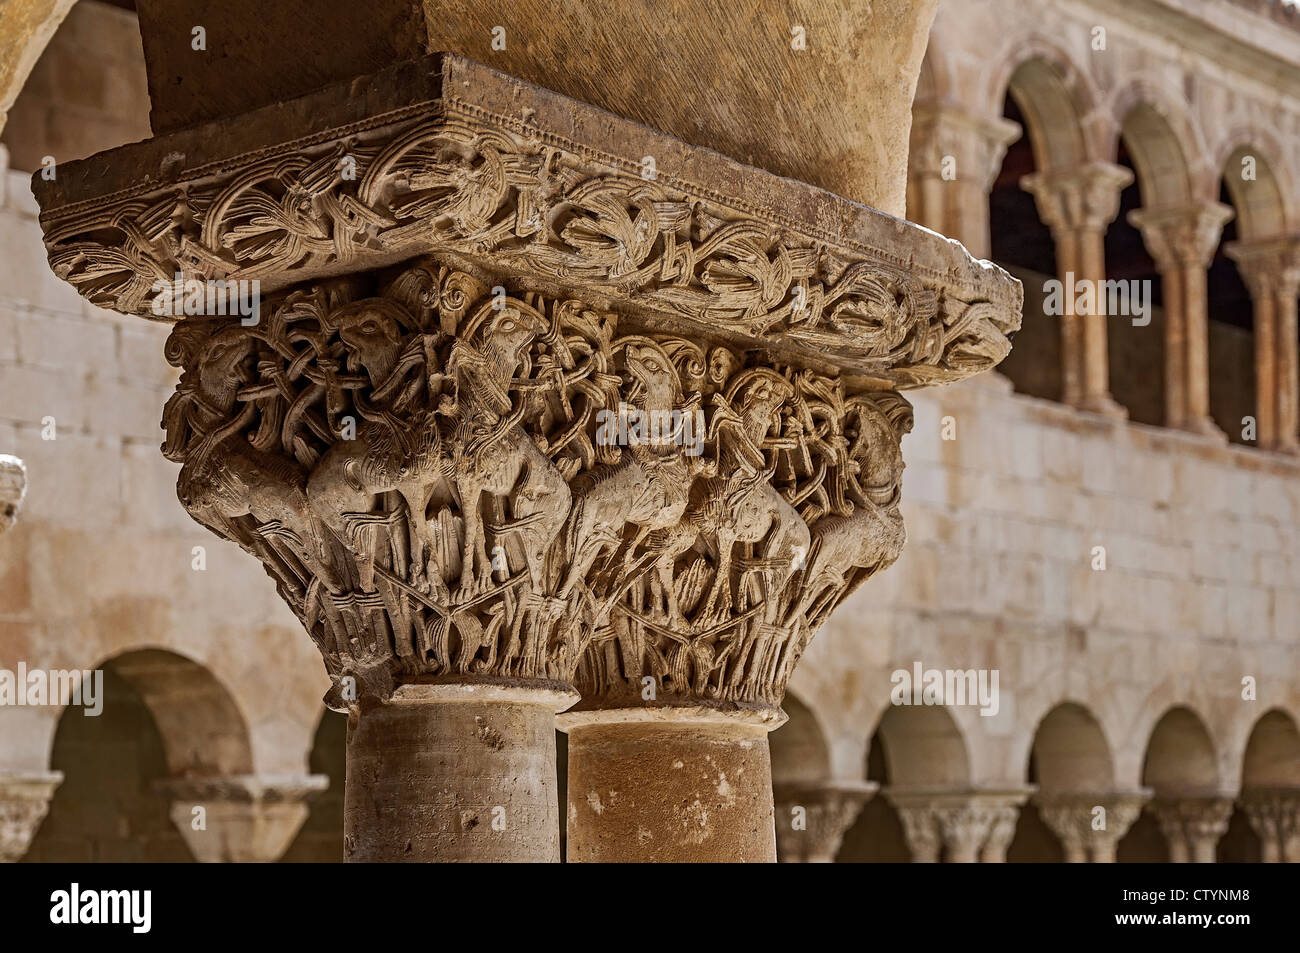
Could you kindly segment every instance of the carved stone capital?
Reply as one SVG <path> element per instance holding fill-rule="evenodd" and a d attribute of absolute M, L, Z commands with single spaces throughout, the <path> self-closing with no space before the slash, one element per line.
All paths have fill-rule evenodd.
<path fill-rule="evenodd" d="M 170 818 L 199 862 L 275 862 L 284 854 L 308 816 L 310 800 L 328 787 L 328 778 L 322 774 L 298 777 L 235 776 L 188 779 L 165 779 L 155 785 L 171 801 Z"/>
<path fill-rule="evenodd" d="M 1226 254 L 1235 261 L 1240 275 L 1255 299 L 1274 297 L 1295 297 L 1300 286 L 1300 236 L 1288 236 L 1280 238 L 1247 242 L 1235 241 L 1225 247 Z"/>
<path fill-rule="evenodd" d="M 1032 788 L 1015 790 L 978 790 L 960 791 L 924 789 L 887 789 L 884 793 L 899 813 L 914 862 L 936 862 L 942 858 L 950 862 L 1003 862 L 1014 833 L 1020 807 L 1032 792 Z"/>
<path fill-rule="evenodd" d="M 1126 168 L 1097 160 L 1072 169 L 1033 173 L 1021 179 L 1021 187 L 1034 195 L 1040 218 L 1056 234 L 1084 231 L 1104 232 L 1118 213 L 1121 193 L 1133 180 L 1133 173 Z"/>
<path fill-rule="evenodd" d="M 878 785 L 873 782 L 828 780 L 815 782 L 780 782 L 773 784 L 778 858 L 781 862 L 830 863 L 834 861 L 844 835 L 856 820 L 863 806 L 876 792 Z"/>
<path fill-rule="evenodd" d="M 0 776 L 0 862 L 7 863 L 17 862 L 25 855 L 37 830 L 47 814 L 51 799 L 64 777 L 59 771 L 39 774 Z"/>
<path fill-rule="evenodd" d="M 1001 117 L 984 117 L 972 115 L 967 109 L 950 105 L 930 103 L 915 106 L 912 112 L 910 174 L 914 177 L 944 178 L 945 159 L 950 158 L 955 162 L 955 179 L 972 179 L 985 194 L 990 191 L 1000 169 L 1008 146 L 1020 138 L 1024 131 L 1018 123 Z"/>
<path fill-rule="evenodd" d="M 1242 809 L 1261 843 L 1263 862 L 1300 862 L 1300 788 L 1264 788 L 1243 790 L 1239 801 Z"/>
<path fill-rule="evenodd" d="M 17 519 L 26 493 L 27 479 L 26 470 L 22 460 L 12 455 L 0 454 L 0 535 L 13 526 Z"/>
<path fill-rule="evenodd" d="M 1217 843 L 1227 830 L 1234 803 L 1231 797 L 1210 794 L 1160 797 L 1151 802 L 1151 809 L 1167 841 L 1171 862 L 1214 862 Z"/>
<path fill-rule="evenodd" d="M 1207 267 L 1217 247 L 1223 226 L 1234 216 L 1231 207 L 1215 202 L 1203 202 L 1177 208 L 1142 208 L 1129 213 L 1129 221 L 1141 231 L 1147 249 L 1162 272 L 1189 266 Z"/>
<path fill-rule="evenodd" d="M 1117 845 L 1138 817 L 1152 792 L 1145 790 L 1133 792 L 1038 792 L 1033 799 L 1043 821 L 1061 841 L 1067 862 L 1113 862 Z"/>
<path fill-rule="evenodd" d="M 578 683 L 586 704 L 775 708 L 806 642 L 849 591 L 897 558 L 904 536 L 898 509 L 902 438 L 912 420 L 899 389 L 963 379 L 1000 362 L 1020 319 L 1020 285 L 947 239 L 803 184 L 778 178 L 446 53 L 240 117 L 237 150 L 220 122 L 61 165 L 57 182 L 36 180 L 51 266 L 96 304 L 153 317 L 199 290 L 257 280 L 262 295 L 254 321 L 186 313 L 166 348 L 183 377 L 165 412 L 166 455 L 181 465 L 178 495 L 196 520 L 259 557 L 315 640 L 335 681 L 331 705 L 390 696 L 394 683 L 451 680 Z"/>

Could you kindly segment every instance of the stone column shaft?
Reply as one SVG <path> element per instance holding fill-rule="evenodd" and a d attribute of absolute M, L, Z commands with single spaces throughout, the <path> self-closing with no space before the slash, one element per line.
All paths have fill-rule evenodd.
<path fill-rule="evenodd" d="M 576 693 L 530 688 L 448 684 L 402 686 L 390 700 L 350 715 L 347 742 L 347 779 L 344 810 L 345 860 L 365 862 L 559 862 L 558 791 L 554 753 L 555 713 L 576 701 Z"/>
<path fill-rule="evenodd" d="M 773 862 L 777 861 L 770 756 L 767 733 L 780 723 L 761 715 L 748 719 L 714 711 L 661 709 L 576 712 L 561 716 L 558 723 L 569 734 L 566 860 L 572 863 L 606 862 L 687 863 L 734 862 Z"/>
<path fill-rule="evenodd" d="M 1300 434 L 1297 429 L 1300 424 L 1300 345 L 1297 341 L 1298 337 L 1296 283 L 1292 281 L 1280 285 L 1275 305 L 1277 358 L 1276 363 L 1276 429 L 1275 448 L 1283 452 L 1294 453 L 1300 448 Z"/>
<path fill-rule="evenodd" d="M 1223 226 L 1233 215 L 1231 208 L 1215 203 L 1199 203 L 1180 208 L 1143 208 L 1130 213 L 1130 221 L 1142 231 L 1144 241 L 1161 274 L 1166 325 L 1165 364 L 1166 425 L 1220 438 L 1224 436 L 1209 416 L 1208 318 L 1206 296 L 1207 269 L 1216 249 Z"/>
<path fill-rule="evenodd" d="M 1297 374 L 1297 353 L 1296 300 L 1300 277 L 1300 238 L 1284 238 L 1234 242 L 1226 249 L 1251 293 L 1253 308 L 1253 329 L 1255 349 L 1257 439 L 1262 448 L 1293 454 L 1300 448 L 1300 436 L 1297 432 L 1297 405 L 1300 400 L 1300 378 Z"/>

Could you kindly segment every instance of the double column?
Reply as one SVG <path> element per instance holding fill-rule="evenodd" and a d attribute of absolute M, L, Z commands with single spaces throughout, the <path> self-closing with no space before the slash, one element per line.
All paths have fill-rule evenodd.
<path fill-rule="evenodd" d="M 1227 248 L 1252 296 L 1253 310 L 1253 333 L 1255 349 L 1257 438 L 1260 448 L 1295 454 L 1300 447 L 1300 419 L 1300 359 L 1298 355 L 1297 292 L 1300 287 L 1300 238 L 1286 237 L 1277 239 L 1233 242 Z"/>
<path fill-rule="evenodd" d="M 327 788 L 328 779 L 322 775 L 291 777 L 238 775 L 198 778 L 170 778 L 157 782 L 157 787 L 170 801 L 170 817 L 195 858 L 200 862 L 269 863 L 281 859 L 308 816 L 310 800 Z"/>
<path fill-rule="evenodd" d="M 1055 246 L 1058 278 L 1063 287 L 1061 324 L 1062 398 L 1065 403 L 1087 411 L 1121 417 L 1126 412 L 1112 398 L 1109 387 L 1106 277 L 1104 239 L 1108 226 L 1118 214 L 1121 192 L 1134 180 L 1130 170 L 1100 160 L 1071 169 L 1034 173 L 1024 178 L 1020 186 L 1034 195 L 1040 218 L 1051 230 Z"/>
<path fill-rule="evenodd" d="M 925 789 L 885 789 L 884 795 L 899 813 L 908 847 L 914 863 L 934 863 L 942 861 L 953 863 L 1002 863 L 1013 838 L 1020 808 L 1032 793 L 1032 789 L 954 791 Z"/>
<path fill-rule="evenodd" d="M 1207 270 L 1219 242 L 1222 227 L 1233 217 L 1232 209 L 1216 202 L 1198 202 L 1180 208 L 1143 208 L 1130 213 L 1130 221 L 1140 229 L 1147 248 L 1160 271 L 1165 325 L 1164 375 L 1166 426 L 1220 438 L 1224 436 L 1210 417 L 1207 294 Z"/>
<path fill-rule="evenodd" d="M 37 183 L 51 266 L 98 305 L 176 322 L 165 351 L 182 376 L 164 411 L 164 455 L 180 465 L 177 494 L 195 521 L 258 559 L 319 650 L 333 684 L 326 703 L 348 714 L 345 851 L 349 860 L 558 860 L 554 726 L 569 731 L 568 849 L 572 860 L 775 860 L 776 848 L 767 732 L 781 723 L 785 685 L 810 639 L 857 584 L 893 563 L 903 544 L 900 447 L 912 413 L 899 388 L 953 382 L 997 365 L 1019 320 L 1019 285 L 943 238 L 827 192 L 741 164 L 452 54 L 435 54 L 292 101 L 62 165 L 57 181 Z"/>
<path fill-rule="evenodd" d="M 774 786 L 776 821 L 776 844 L 779 861 L 785 863 L 833 863 L 845 836 L 866 803 L 876 793 L 878 786 L 875 782 L 843 780 L 777 782 Z"/>
<path fill-rule="evenodd" d="M 1139 816 L 1144 804 L 1151 798 L 1151 791 L 1144 790 L 1132 792 L 1085 793 L 1079 792 L 1040 792 L 1034 796 L 1034 803 L 1042 819 L 1062 843 L 1066 863 L 1115 863 L 1118 844 Z"/>
<path fill-rule="evenodd" d="M 1241 807 L 1259 840 L 1261 848 L 1261 861 L 1267 863 L 1300 863 L 1300 788 L 1262 788 L 1244 790 L 1239 799 Z"/>
<path fill-rule="evenodd" d="M 1217 844 L 1227 830 L 1234 804 L 1232 797 L 1214 795 L 1158 796 L 1152 803 L 1151 807 L 1168 847 L 1169 861 L 1173 863 L 1215 863 Z"/>

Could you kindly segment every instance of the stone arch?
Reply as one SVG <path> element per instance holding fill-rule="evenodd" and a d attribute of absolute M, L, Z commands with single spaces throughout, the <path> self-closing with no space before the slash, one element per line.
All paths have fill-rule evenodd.
<path fill-rule="evenodd" d="M 890 785 L 900 788 L 939 787 L 955 789 L 969 787 L 972 775 L 969 747 L 957 721 L 945 706 L 916 706 L 891 706 L 880 720 L 877 729 L 883 751 Z"/>
<path fill-rule="evenodd" d="M 1254 788 L 1300 788 L 1300 732 L 1295 719 L 1281 708 L 1273 708 L 1260 717 L 1251 728 L 1242 759 L 1241 786 L 1243 791 Z"/>
<path fill-rule="evenodd" d="M 984 96 L 984 107 L 992 114 L 1001 114 L 1005 97 L 1009 92 L 1026 120 L 1026 131 L 1034 150 L 1036 163 L 1040 170 L 1076 167 L 1097 156 L 1095 137 L 1089 135 L 1092 117 L 1098 116 L 1098 95 L 1087 76 L 1051 40 L 1035 35 L 1027 38 L 1019 37 L 1005 46 Z"/>
<path fill-rule="evenodd" d="M 231 693 L 207 667 L 173 651 L 156 648 L 142 648 L 121 653 L 106 661 L 101 667 L 110 668 L 123 678 L 146 704 L 153 716 L 164 744 L 168 769 L 173 777 L 203 777 L 250 774 L 253 770 L 252 744 L 246 721 Z"/>
<path fill-rule="evenodd" d="M 1216 162 L 1236 214 L 1238 236 L 1245 241 L 1277 237 L 1287 233 L 1294 218 L 1291 204 L 1294 193 L 1284 163 L 1278 160 L 1287 153 L 1274 138 L 1261 130 L 1244 128 L 1225 139 Z M 1243 161 L 1247 156 L 1253 159 L 1255 177 L 1252 181 L 1243 178 Z"/>
<path fill-rule="evenodd" d="M 251 763 L 247 732 L 225 689 L 200 665 L 174 653 L 151 648 L 121 652 L 95 668 L 97 716 L 70 705 L 61 711 L 50 747 L 49 764 L 64 776 L 26 857 L 36 861 L 192 861 L 192 844 L 174 824 L 173 799 L 164 787 L 191 772 L 209 773 L 214 770 L 246 771 Z"/>
<path fill-rule="evenodd" d="M 827 779 L 831 773 L 830 753 L 825 734 L 814 713 L 788 690 L 782 705 L 788 717 L 787 722 L 769 735 L 773 779 L 776 783 L 817 781 Z"/>
<path fill-rule="evenodd" d="M 1035 767 L 1033 780 L 1041 793 L 1110 791 L 1115 785 L 1115 771 L 1112 751 L 1100 722 L 1086 706 L 1068 700 L 1057 705 L 1040 720 L 1034 732 L 1031 754 Z"/>
<path fill-rule="evenodd" d="M 1178 705 L 1166 711 L 1151 730 L 1143 763 L 1142 784 L 1154 790 L 1156 796 L 1201 793 L 1218 793 L 1221 783 L 1216 747 L 1204 720 L 1189 707 Z"/>
<path fill-rule="evenodd" d="M 1252 726 L 1241 758 L 1240 792 L 1226 831 L 1216 847 L 1219 862 L 1300 862 L 1300 832 L 1296 831 L 1295 820 L 1300 811 L 1300 731 L 1295 718 L 1280 707 L 1268 709 Z"/>
<path fill-rule="evenodd" d="M 1116 93 L 1111 100 L 1111 112 L 1118 120 L 1108 154 L 1117 155 L 1121 138 L 1133 160 L 1144 207 L 1181 206 L 1194 199 L 1213 200 L 1217 194 L 1214 188 L 1217 171 L 1207 157 L 1208 153 L 1202 136 L 1179 98 L 1150 77 L 1139 77 Z"/>

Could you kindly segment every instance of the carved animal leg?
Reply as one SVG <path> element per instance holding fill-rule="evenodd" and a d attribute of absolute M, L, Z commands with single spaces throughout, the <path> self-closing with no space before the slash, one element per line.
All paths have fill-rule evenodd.
<path fill-rule="evenodd" d="M 483 487 L 479 484 L 472 484 L 462 494 L 463 532 L 461 577 L 457 600 L 466 601 L 473 598 L 491 585 L 491 570 L 485 547 L 481 515 L 480 499 Z"/>
<path fill-rule="evenodd" d="M 718 561 L 714 580 L 700 618 L 707 621 L 713 618 L 715 611 L 719 617 L 730 612 L 732 599 L 730 591 L 732 552 L 737 537 L 733 531 L 718 531 L 717 537 Z"/>
<path fill-rule="evenodd" d="M 416 486 L 408 485 L 398 488 L 408 509 L 409 543 L 411 548 L 408 573 L 408 581 L 420 591 L 428 593 L 432 587 L 426 575 L 426 560 L 433 547 L 433 540 L 426 515 L 426 506 L 422 489 Z"/>

